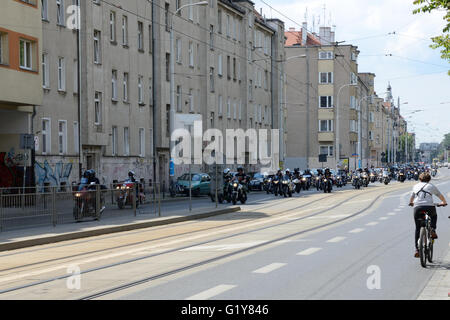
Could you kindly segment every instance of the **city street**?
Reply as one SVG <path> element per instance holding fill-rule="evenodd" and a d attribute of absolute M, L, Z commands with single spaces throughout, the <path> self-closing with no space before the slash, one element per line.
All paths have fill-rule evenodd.
<path fill-rule="evenodd" d="M 414 257 L 414 219 L 408 201 L 414 181 L 394 182 L 386 186 L 377 182 L 361 190 L 355 190 L 349 187 L 329 194 L 308 192 L 286 199 L 264 194 L 251 194 L 247 205 L 241 205 L 242 211 L 206 219 L 71 241 L 0 253 L 0 299 L 149 299 L 153 300 L 174 299 L 204 300 L 209 299 L 266 299 L 270 300 L 335 299 L 419 299 L 433 277 L 438 271 L 450 269 L 449 208 L 438 208 L 438 239 L 435 244 L 434 262 L 424 269 Z M 450 197 L 450 170 L 442 168 L 433 182 L 449 200 Z M 448 283 L 442 281 L 437 283 L 449 293 Z M 448 299 L 447 295 L 433 298 Z"/>

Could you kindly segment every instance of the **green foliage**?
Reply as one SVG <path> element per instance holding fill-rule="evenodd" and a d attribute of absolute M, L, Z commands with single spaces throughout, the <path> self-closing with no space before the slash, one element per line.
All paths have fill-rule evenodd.
<path fill-rule="evenodd" d="M 444 35 L 437 36 L 430 39 L 434 42 L 430 47 L 434 49 L 442 48 L 441 51 L 441 58 L 450 62 L 450 39 L 449 35 L 450 29 L 450 0 L 414 0 L 414 4 L 422 7 L 413 10 L 413 14 L 422 13 L 429 13 L 434 10 L 446 11 L 446 15 L 444 17 L 446 24 L 443 30 Z M 450 76 L 450 69 L 448 73 Z"/>

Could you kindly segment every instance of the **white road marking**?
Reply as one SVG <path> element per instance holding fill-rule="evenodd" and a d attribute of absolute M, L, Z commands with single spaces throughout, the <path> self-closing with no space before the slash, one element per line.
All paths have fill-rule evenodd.
<path fill-rule="evenodd" d="M 351 233 L 359 233 L 365 230 L 366 229 L 361 228 L 358 228 L 354 229 L 348 232 Z"/>
<path fill-rule="evenodd" d="M 346 239 L 346 237 L 338 237 L 340 236 L 333 238 L 327 241 L 327 243 L 336 243 L 342 241 Z"/>
<path fill-rule="evenodd" d="M 369 222 L 371 223 L 367 223 L 366 226 L 374 226 L 380 223 L 376 222 Z"/>
<path fill-rule="evenodd" d="M 400 209 L 396 209 L 393 211 L 399 212 L 403 210 Z"/>
<path fill-rule="evenodd" d="M 360 200 L 348 202 L 344 203 L 346 204 L 350 204 L 359 203 L 371 201 L 374 199 L 365 199 L 364 200 Z"/>
<path fill-rule="evenodd" d="M 311 248 L 307 249 L 296 254 L 299 255 L 304 255 L 302 256 L 310 255 L 319 251 L 323 249 L 321 248 Z"/>
<path fill-rule="evenodd" d="M 254 271 L 252 272 L 255 273 L 266 274 L 273 271 L 278 269 L 286 265 L 285 263 L 274 263 L 272 264 L 271 264 L 261 268 Z"/>
<path fill-rule="evenodd" d="M 222 251 L 229 250 L 246 248 L 254 246 L 266 242 L 264 241 L 257 241 L 253 242 L 242 243 L 230 244 L 214 245 L 196 246 L 192 247 L 180 250 L 180 251 L 184 252 L 193 251 Z"/>
<path fill-rule="evenodd" d="M 394 212 L 392 212 L 387 214 L 390 216 L 394 216 L 397 214 Z"/>
<path fill-rule="evenodd" d="M 387 217 L 383 217 L 379 218 L 379 220 L 386 220 L 390 218 Z"/>
<path fill-rule="evenodd" d="M 348 214 L 344 214 L 340 215 L 335 215 L 319 216 L 314 216 L 306 218 L 307 219 L 336 219 L 348 217 L 351 216 Z"/>
<path fill-rule="evenodd" d="M 207 290 L 200 293 L 187 298 L 184 300 L 205 300 L 211 298 L 236 287 L 236 285 L 228 285 L 222 284 Z"/>

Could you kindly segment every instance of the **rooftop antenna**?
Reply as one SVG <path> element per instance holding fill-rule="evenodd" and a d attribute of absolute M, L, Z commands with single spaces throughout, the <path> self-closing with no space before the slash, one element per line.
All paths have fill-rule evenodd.
<path fill-rule="evenodd" d="M 326 4 L 324 4 L 323 7 L 324 17 L 323 21 L 323 25 L 326 26 Z"/>
<path fill-rule="evenodd" d="M 313 25 L 313 26 L 312 30 L 314 34 L 316 32 L 316 28 L 315 25 L 316 27 L 315 21 L 315 17 L 313 14 L 313 23 L 312 21 Z"/>

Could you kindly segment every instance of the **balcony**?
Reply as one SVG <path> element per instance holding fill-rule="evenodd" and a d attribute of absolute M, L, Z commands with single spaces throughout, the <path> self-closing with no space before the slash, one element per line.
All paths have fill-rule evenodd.
<path fill-rule="evenodd" d="M 318 141 L 321 142 L 333 142 L 335 140 L 334 133 L 335 132 L 319 132 L 318 135 Z"/>

